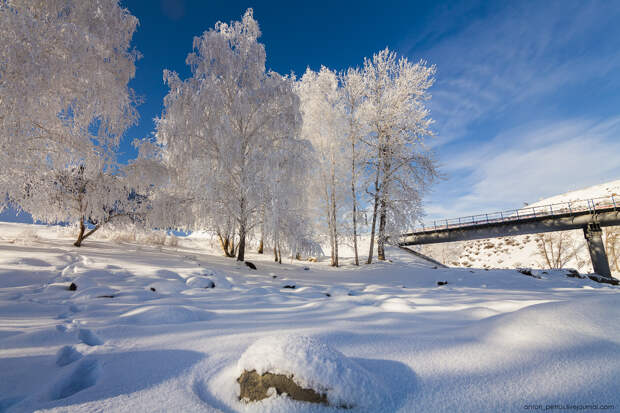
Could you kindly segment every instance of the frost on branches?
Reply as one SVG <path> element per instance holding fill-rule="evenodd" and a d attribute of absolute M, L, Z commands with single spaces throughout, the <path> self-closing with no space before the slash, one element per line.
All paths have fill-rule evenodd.
<path fill-rule="evenodd" d="M 192 212 L 185 220 L 184 226 L 189 229 L 203 229 L 215 231 L 227 256 L 236 254 L 238 260 L 244 260 L 246 239 L 258 227 L 265 229 L 266 219 L 270 218 L 270 228 L 275 242 L 279 242 L 283 215 L 277 212 L 282 210 L 283 196 L 274 186 L 285 185 L 284 177 L 294 177 L 302 159 L 299 154 L 304 144 L 298 137 L 301 121 L 298 98 L 293 89 L 293 79 L 265 70 L 265 47 L 257 41 L 261 32 L 250 8 L 241 20 L 228 24 L 220 22 L 201 36 L 194 39 L 194 51 L 186 59 L 192 70 L 192 77 L 182 81 L 176 73 L 165 71 L 164 78 L 171 90 L 164 100 L 164 114 L 157 122 L 157 140 L 165 152 L 164 157 L 174 183 L 170 187 L 189 207 Z M 235 247 L 235 233 L 238 241 Z"/>
<path fill-rule="evenodd" d="M 309 69 L 300 79 L 266 70 L 266 53 L 252 9 L 248 9 L 239 22 L 219 23 L 194 39 L 193 50 L 186 59 L 193 75 L 185 80 L 172 71 L 163 71 L 169 89 L 153 137 L 138 141 L 139 156 L 124 166 L 115 161 L 120 137 L 136 119 L 135 99 L 127 84 L 134 76 L 137 53 L 129 47 L 138 20 L 119 6 L 118 0 L 67 1 L 63 0 L 0 0 L 0 194 L 0 209 L 11 203 L 42 222 L 78 222 L 77 246 L 104 224 L 140 223 L 151 228 L 211 231 L 219 240 L 224 254 L 244 261 L 246 244 L 256 240 L 259 254 L 270 247 L 278 263 L 283 256 L 322 255 L 321 245 L 329 245 L 332 265 L 339 266 L 339 252 L 343 244 L 353 245 L 355 265 L 359 264 L 358 237 L 363 231 L 370 234 L 369 264 L 373 260 L 376 239 L 378 259 L 385 260 L 385 244 L 412 225 L 421 214 L 422 194 L 437 176 L 435 159 L 423 146 L 425 137 L 432 136 L 430 115 L 426 105 L 436 69 L 422 61 L 414 64 L 386 49 L 365 60 L 362 67 L 335 72 L 323 66 L 317 73 Z"/>
<path fill-rule="evenodd" d="M 364 59 L 363 80 L 365 87 L 364 114 L 370 130 L 364 141 L 374 154 L 367 161 L 371 179 L 367 192 L 371 194 L 372 216 L 370 249 L 367 263 L 371 263 L 373 255 L 373 247 L 377 218 L 379 222 L 377 245 L 378 259 L 385 260 L 384 246 L 390 234 L 397 236 L 405 227 L 410 227 L 419 216 L 421 211 L 421 194 L 437 175 L 434 158 L 422 145 L 424 137 L 432 134 L 430 127 L 432 122 L 424 102 L 430 98 L 426 90 L 434 83 L 435 66 L 428 67 L 423 61 L 413 64 L 403 57 L 397 59 L 396 54 L 386 48 L 369 59 Z"/>
<path fill-rule="evenodd" d="M 114 150 L 124 132 L 136 119 L 133 92 L 126 86 L 134 75 L 137 53 L 128 48 L 138 22 L 136 18 L 120 7 L 117 0 L 101 0 L 70 2 L 63 0 L 8 0 L 0 3 L 0 133 L 0 193 L 9 195 L 0 197 L 1 208 L 9 202 L 32 214 L 34 218 L 44 222 L 71 221 L 80 223 L 80 239 L 88 220 L 95 228 L 109 220 L 115 204 L 126 201 L 127 193 L 115 187 L 117 179 L 114 174 Z"/>
<path fill-rule="evenodd" d="M 338 248 L 343 234 L 351 234 L 355 256 L 354 264 L 358 264 L 357 237 L 358 233 L 359 205 L 365 205 L 370 214 L 370 249 L 367 263 L 373 262 L 375 235 L 378 229 L 377 250 L 379 259 L 385 260 L 385 244 L 390 238 L 394 239 L 417 220 L 421 213 L 421 195 L 437 176 L 434 157 L 423 146 L 424 137 L 432 135 L 430 128 L 432 122 L 424 102 L 430 98 L 426 91 L 433 83 L 434 67 L 427 67 L 424 62 L 412 64 L 405 58 L 397 59 L 395 53 L 386 49 L 365 60 L 363 69 L 349 69 L 338 74 L 324 67 L 318 73 L 308 70 L 300 80 L 297 89 L 302 102 L 303 124 L 302 135 L 313 143 L 316 167 L 312 176 L 311 192 L 317 193 L 321 202 L 313 209 L 318 222 L 322 223 L 331 247 L 331 264 L 338 267 Z"/>

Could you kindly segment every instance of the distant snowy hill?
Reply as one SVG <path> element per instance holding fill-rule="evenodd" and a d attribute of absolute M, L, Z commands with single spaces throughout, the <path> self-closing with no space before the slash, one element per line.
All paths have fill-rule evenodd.
<path fill-rule="evenodd" d="M 616 196 L 620 197 L 620 179 L 592 186 L 543 199 L 529 205 L 533 207 L 565 202 L 571 202 L 579 200 L 583 200 L 597 198 L 601 197 Z"/>
<path fill-rule="evenodd" d="M 450 266 L 457 267 L 488 268 L 516 268 L 521 267 L 544 268 L 549 267 L 539 252 L 539 243 L 537 235 L 524 235 L 510 237 L 430 245 L 418 248 L 424 253 Z M 620 179 L 542 199 L 528 205 L 534 207 L 566 202 L 612 196 L 617 196 L 620 202 Z M 564 248 L 571 249 L 571 256 L 563 267 L 576 269 L 582 273 L 589 273 L 593 271 L 582 230 L 565 231 Z M 613 275 L 619 276 L 620 272 L 617 264 L 609 254 L 614 252 L 608 249 L 608 254 Z M 604 228 L 605 236 L 610 231 L 615 231 L 618 227 Z"/>

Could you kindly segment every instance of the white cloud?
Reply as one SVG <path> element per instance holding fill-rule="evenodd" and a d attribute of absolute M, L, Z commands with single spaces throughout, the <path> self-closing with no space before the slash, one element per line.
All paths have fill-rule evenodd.
<path fill-rule="evenodd" d="M 433 89 L 432 111 L 438 136 L 433 145 L 437 147 L 466 136 L 477 129 L 475 123 L 490 116 L 511 113 L 515 105 L 534 106 L 540 103 L 542 96 L 549 96 L 566 86 L 572 87 L 581 82 L 607 76 L 611 82 L 618 82 L 610 74 L 620 68 L 620 37 L 614 28 L 620 15 L 620 9 L 608 2 L 550 2 L 510 3 L 498 9 L 491 8 L 459 29 L 448 34 L 438 29 L 432 34 L 439 40 L 421 49 L 420 38 L 410 41 L 411 46 L 402 48 L 415 60 L 420 55 L 438 66 L 437 82 Z M 430 25 L 436 26 L 456 18 L 449 13 L 459 13 L 463 10 L 443 10 Z M 421 38 L 433 37 L 425 33 Z"/>
<path fill-rule="evenodd" d="M 491 141 L 461 153 L 456 153 L 444 160 L 449 178 L 449 185 L 439 185 L 432 197 L 427 208 L 429 218 L 450 217 L 486 212 L 490 209 L 507 209 L 520 207 L 525 202 L 534 202 L 540 199 L 584 187 L 620 178 L 620 117 L 602 122 L 586 119 L 556 122 L 546 125 L 536 124 L 510 131 L 497 136 Z M 459 188 L 460 194 L 453 188 Z"/>
<path fill-rule="evenodd" d="M 438 185 L 427 203 L 427 219 L 458 216 L 519 207 L 528 202 L 571 190 L 620 178 L 620 118 L 604 119 L 619 102 L 604 95 L 619 89 L 620 79 L 615 74 L 620 68 L 620 31 L 617 27 L 620 11 L 614 4 L 603 1 L 581 2 L 549 1 L 528 3 L 494 3 L 484 10 L 471 13 L 444 8 L 430 25 L 435 26 L 411 42 L 409 48 L 412 58 L 424 57 L 437 66 L 437 82 L 432 91 L 431 109 L 438 137 L 429 143 L 439 154 L 448 180 Z M 462 23 L 449 28 L 441 27 L 441 21 L 450 20 Z"/>

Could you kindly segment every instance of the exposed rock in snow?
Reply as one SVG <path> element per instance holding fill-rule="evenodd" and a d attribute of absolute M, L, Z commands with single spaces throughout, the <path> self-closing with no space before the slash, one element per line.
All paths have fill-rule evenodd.
<path fill-rule="evenodd" d="M 294 377 L 280 374 L 264 373 L 261 375 L 257 374 L 255 370 L 250 371 L 244 371 L 237 380 L 240 386 L 240 399 L 246 401 L 258 401 L 273 396 L 273 388 L 278 395 L 286 394 L 290 399 L 313 403 L 328 404 L 326 395 L 323 393 L 318 393 L 312 389 L 306 389 L 301 387 L 295 382 Z"/>
<path fill-rule="evenodd" d="M 255 371 L 259 376 L 268 373 L 293 377 L 296 384 L 304 389 L 312 389 L 317 395 L 325 395 L 329 404 L 335 406 L 356 406 L 368 408 L 374 406 L 378 407 L 385 396 L 386 390 L 373 374 L 351 359 L 347 357 L 324 342 L 312 337 L 292 334 L 268 337 L 258 340 L 245 351 L 237 363 L 237 372 L 240 377 L 244 372 Z"/>

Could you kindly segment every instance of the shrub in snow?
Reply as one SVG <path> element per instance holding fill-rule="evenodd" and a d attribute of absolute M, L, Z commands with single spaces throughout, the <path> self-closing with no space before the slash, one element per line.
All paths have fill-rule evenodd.
<path fill-rule="evenodd" d="M 385 390 L 372 374 L 357 363 L 318 339 L 299 335 L 283 335 L 263 338 L 257 341 L 246 350 L 238 361 L 236 377 L 248 379 L 247 373 L 255 372 L 265 380 L 270 377 L 264 374 L 285 376 L 294 380 L 295 385 L 304 390 L 313 390 L 320 402 L 323 395 L 329 405 L 336 406 L 359 407 L 365 408 L 378 407 L 385 401 Z M 278 394 L 287 392 L 285 388 L 280 389 L 274 386 Z M 277 384 L 278 380 L 272 380 L 272 385 Z"/>

